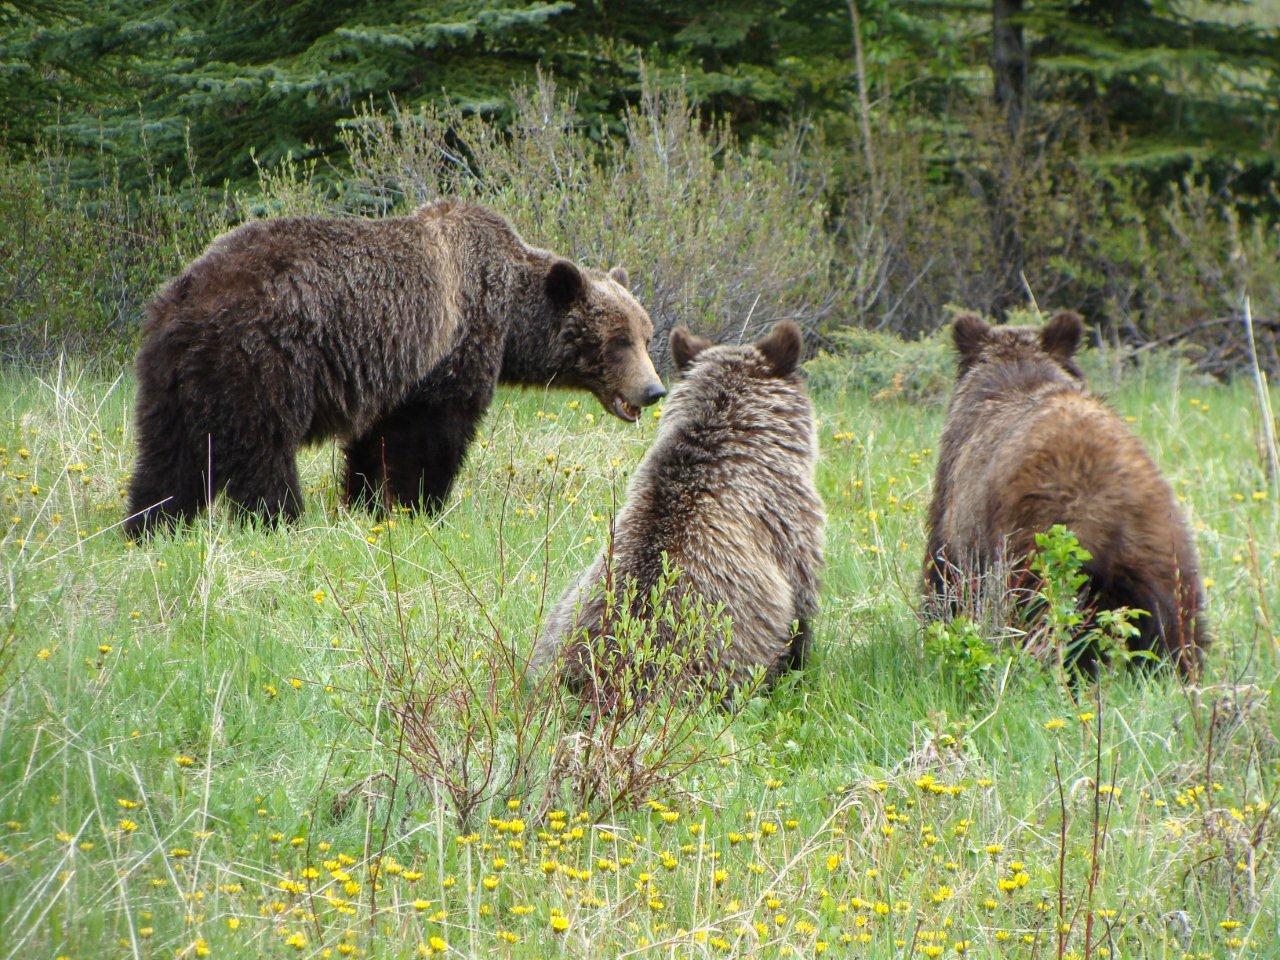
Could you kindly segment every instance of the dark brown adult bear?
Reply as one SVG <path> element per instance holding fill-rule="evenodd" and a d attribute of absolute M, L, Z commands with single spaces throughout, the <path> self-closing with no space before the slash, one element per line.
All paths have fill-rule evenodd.
<path fill-rule="evenodd" d="M 347 442 L 347 491 L 351 499 L 438 506 L 444 501 L 498 382 L 587 388 L 613 413 L 628 421 L 665 393 L 647 353 L 652 321 L 627 290 L 625 272 L 598 273 L 525 243 L 502 217 L 479 205 L 440 200 L 408 216 L 378 220 L 287 218 L 249 222 L 222 236 L 161 291 L 151 306 L 137 365 L 138 456 L 130 491 L 126 533 L 137 537 L 158 523 L 193 517 L 222 489 L 231 501 L 269 521 L 300 514 L 301 496 L 295 458 L 299 446 L 335 436 Z"/>
<path fill-rule="evenodd" d="M 814 481 L 817 446 L 813 408 L 797 370 L 802 344 L 799 327 L 786 320 L 755 344 L 714 346 L 678 327 L 669 342 L 680 379 L 664 408 L 656 440 L 637 469 L 613 526 L 611 542 L 553 609 L 531 658 L 531 671 L 540 672 L 563 656 L 563 677 L 571 687 L 597 692 L 609 686 L 610 657 L 616 650 L 616 625 L 629 617 L 655 623 L 655 644 L 679 644 L 677 616 L 658 620 L 652 607 L 656 587 L 673 577 L 663 601 L 678 605 L 693 598 L 705 614 L 726 617 L 732 632 L 695 640 L 693 673 L 723 672 L 730 684 L 742 683 L 758 668 L 770 679 L 803 662 L 817 605 L 823 545 L 823 509 Z M 631 610 L 619 610 L 622 596 L 631 596 Z"/>
<path fill-rule="evenodd" d="M 977 577 L 1006 564 L 1016 578 L 1025 575 L 1025 561 L 1035 548 L 1035 535 L 1059 523 L 1069 528 L 1093 558 L 1087 563 L 1086 605 L 1095 610 L 1127 607 L 1148 612 L 1136 622 L 1141 632 L 1129 646 L 1170 657 L 1184 676 L 1195 676 L 1208 640 L 1196 551 L 1173 493 L 1140 442 L 1110 408 L 1090 393 L 1074 357 L 1083 333 L 1080 316 L 1063 311 L 1041 329 L 1026 327 L 993 328 L 974 315 L 959 316 L 952 329 L 959 356 L 958 377 L 942 439 L 929 517 L 926 568 L 927 605 L 936 611 L 951 605 Z M 1085 650 L 1076 665 L 1091 671 L 1097 652 Z"/>

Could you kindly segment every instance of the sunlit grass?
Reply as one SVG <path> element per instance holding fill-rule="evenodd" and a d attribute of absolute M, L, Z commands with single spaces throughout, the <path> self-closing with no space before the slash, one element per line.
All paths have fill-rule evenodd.
<path fill-rule="evenodd" d="M 527 650 L 544 608 L 599 548 L 626 478 L 654 433 L 654 416 L 629 429 L 573 394 L 501 393 L 453 501 L 440 521 L 348 514 L 337 505 L 331 447 L 306 455 L 307 513 L 298 527 L 274 532 L 236 527 L 217 512 L 175 537 L 129 547 L 116 532 L 130 457 L 129 384 L 79 372 L 0 374 L 0 546 L 5 608 L 0 680 L 0 958 L 500 955 L 643 956 L 1095 957 L 1267 956 L 1277 948 L 1276 814 L 1280 524 L 1274 494 L 1257 453 L 1255 415 L 1247 386 L 1221 387 L 1162 372 L 1128 377 L 1113 399 L 1149 442 L 1191 514 L 1204 561 L 1217 643 L 1201 690 L 1118 674 L 1077 701 L 1033 667 L 1019 663 L 969 700 L 923 656 L 913 610 L 940 409 L 853 394 L 818 396 L 823 451 L 819 482 L 830 513 L 824 599 L 813 666 L 749 705 L 730 727 L 722 759 L 699 766 L 649 805 L 590 817 L 564 800 L 541 815 L 541 796 L 504 796 L 462 830 L 444 799 L 408 776 L 373 730 L 386 720 L 362 658 L 362 636 L 395 628 L 397 607 L 412 645 L 431 644 L 438 624 L 481 643 L 493 624 Z"/>

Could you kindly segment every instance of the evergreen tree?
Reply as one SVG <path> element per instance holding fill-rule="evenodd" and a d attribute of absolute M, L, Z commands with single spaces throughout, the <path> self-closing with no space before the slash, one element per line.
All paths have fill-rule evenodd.
<path fill-rule="evenodd" d="M 365 104 L 384 108 L 393 97 L 405 108 L 445 99 L 502 121 L 512 84 L 529 80 L 540 65 L 577 94 L 580 115 L 602 132 L 640 92 L 642 64 L 656 83 L 680 82 L 709 111 L 732 117 L 740 133 L 766 135 L 789 117 L 804 114 L 826 124 L 848 125 L 858 112 L 849 0 L 717 0 L 381 0 L 33 0 L 19 5 L 0 1 L 0 97 L 6 141 L 18 149 L 51 134 L 111 160 L 136 184 L 158 167 L 185 177 L 188 152 L 196 157 L 198 177 L 209 185 L 253 179 L 255 162 L 269 165 L 286 156 L 339 159 L 339 126 Z M 1046 100 L 1086 108 L 1115 136 L 1105 162 L 1138 168 L 1158 184 L 1196 163 L 1243 167 L 1244 186 L 1262 194 L 1274 173 L 1280 88 L 1280 34 L 1215 17 L 1230 3 L 1168 0 L 856 0 L 870 103 L 921 127 L 953 125 L 958 103 L 995 98 L 1014 132 Z"/>
<path fill-rule="evenodd" d="M 1221 172 L 1233 168 L 1241 177 L 1236 187 L 1247 193 L 1262 193 L 1280 169 L 1276 127 L 1280 120 L 1280 32 L 1263 30 L 1247 22 L 1229 22 L 1222 15 L 1239 3 L 1182 3 L 1175 0 L 1042 0 L 1027 3 L 1020 20 L 1035 37 L 1031 45 L 1031 68 L 1039 77 L 1039 96 L 1062 96 L 1103 116 L 1110 131 L 1124 135 L 1101 161 L 1137 170 L 1158 183 L 1180 175 L 1194 163 Z"/>
<path fill-rule="evenodd" d="M 126 155 L 145 155 L 163 166 L 180 165 L 188 142 L 208 182 L 252 177 L 254 160 L 269 165 L 287 156 L 298 158 L 323 155 L 335 147 L 338 123 L 367 100 L 384 107 L 392 96 L 412 105 L 415 101 L 445 96 L 476 110 L 492 110 L 501 103 L 512 83 L 527 76 L 549 44 L 548 21 L 572 8 L 568 1 L 525 3 L 502 0 L 466 0 L 427 3 L 404 0 L 382 3 L 300 0 L 294 3 L 179 0 L 165 7 L 166 42 L 154 45 L 137 65 L 142 95 L 135 104 L 122 99 L 103 123 L 107 141 Z M 137 23 L 152 15 L 154 3 L 127 0 L 119 5 L 122 15 Z M 69 127 L 87 147 L 99 133 L 92 122 Z"/>
<path fill-rule="evenodd" d="M 137 10 L 91 0 L 30 0 L 21 4 L 0 3 L 0 131 L 10 145 L 25 146 L 72 118 L 81 118 L 105 104 L 124 103 L 138 83 L 130 68 L 138 53 L 164 33 L 163 21 L 139 15 Z"/>

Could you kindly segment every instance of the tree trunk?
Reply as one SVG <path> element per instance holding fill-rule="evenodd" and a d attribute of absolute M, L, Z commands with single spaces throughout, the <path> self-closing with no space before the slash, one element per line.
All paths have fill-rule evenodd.
<path fill-rule="evenodd" d="M 994 313 L 1002 318 L 1008 309 L 1024 302 L 1025 272 L 1025 253 L 1022 239 L 1018 198 L 1022 184 L 1022 141 L 1028 62 L 1023 28 L 1018 19 L 1024 10 L 1024 0 L 992 0 L 992 64 L 995 104 L 1003 110 L 1007 136 L 999 151 L 1002 158 L 989 195 L 993 239 L 998 262 L 999 281 L 992 306 Z"/>
<path fill-rule="evenodd" d="M 1016 140 L 1021 129 L 1028 67 L 1023 27 L 1017 20 L 1024 8 L 1024 0 L 992 0 L 992 61 L 995 103 L 1003 108 L 1010 138 Z"/>
<path fill-rule="evenodd" d="M 859 120 L 862 137 L 867 179 L 871 189 L 873 208 L 879 204 L 879 187 L 870 122 L 870 108 L 861 35 L 860 19 L 856 0 L 846 0 L 851 22 L 855 71 L 859 109 Z"/>

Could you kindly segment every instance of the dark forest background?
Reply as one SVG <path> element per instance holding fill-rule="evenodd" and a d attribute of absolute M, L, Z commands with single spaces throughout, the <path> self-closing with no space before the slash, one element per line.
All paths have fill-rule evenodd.
<path fill-rule="evenodd" d="M 1264 352 L 1273 357 L 1280 304 L 1280 3 L 1097 0 L 686 2 L 452 0 L 448 2 L 38 0 L 0 5 L 0 349 L 9 357 L 39 358 L 67 350 L 127 354 L 148 293 L 220 230 L 249 216 L 277 213 L 391 214 L 442 191 L 467 194 L 500 207 L 534 240 L 591 260 L 627 259 L 661 327 L 680 319 L 726 334 L 794 315 L 833 343 L 847 327 L 915 336 L 934 331 L 957 305 L 994 313 L 1069 306 L 1084 310 L 1099 336 L 1136 350 L 1176 342 L 1212 371 L 1230 371 L 1247 353 L 1240 322 L 1247 298 Z"/>

